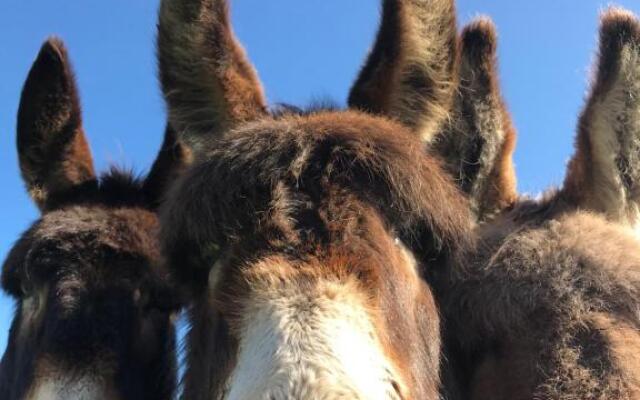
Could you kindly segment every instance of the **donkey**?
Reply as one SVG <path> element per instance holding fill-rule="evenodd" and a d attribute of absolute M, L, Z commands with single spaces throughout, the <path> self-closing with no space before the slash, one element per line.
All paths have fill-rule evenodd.
<path fill-rule="evenodd" d="M 442 269 L 458 261 L 459 249 L 471 242 L 472 219 L 467 202 L 441 168 L 439 160 L 426 155 L 421 139 L 432 137 L 448 117 L 453 100 L 456 65 L 455 5 L 449 0 L 384 0 L 382 20 L 375 44 L 349 96 L 349 110 L 316 109 L 306 112 L 287 110 L 270 114 L 257 75 L 232 31 L 226 0 L 165 0 L 161 3 L 158 39 L 160 78 L 169 110 L 170 123 L 193 153 L 194 163 L 171 188 L 161 211 L 161 237 L 170 270 L 191 298 L 184 397 L 188 399 L 439 399 L 440 330 L 439 317 L 430 288 L 423 280 L 428 271 Z"/>
<path fill-rule="evenodd" d="M 575 154 L 570 162 L 564 185 L 538 199 L 530 199 L 516 195 L 511 155 L 515 141 L 515 132 L 498 89 L 495 58 L 496 40 L 495 29 L 488 19 L 479 20 L 464 31 L 461 40 L 460 90 L 451 124 L 444 131 L 434 149 L 445 154 L 449 170 L 457 176 L 461 187 L 470 197 L 480 225 L 476 231 L 480 238 L 465 267 L 439 277 L 433 285 L 444 319 L 446 352 L 457 375 L 463 399 L 640 399 L 640 244 L 637 238 L 640 130 L 640 21 L 629 11 L 613 8 L 604 13 L 601 24 L 599 58 L 595 81 L 579 123 Z"/>
<path fill-rule="evenodd" d="M 4 400 L 33 399 L 61 400 L 80 399 L 172 399 L 176 382 L 175 342 L 172 315 L 180 305 L 163 264 L 157 236 L 159 227 L 156 210 L 165 187 L 181 166 L 186 154 L 175 142 L 173 131 L 167 130 L 162 148 L 147 178 L 142 180 L 115 169 L 97 178 L 82 126 L 80 105 L 73 74 L 64 44 L 56 38 L 44 42 L 25 83 L 18 112 L 17 141 L 21 172 L 30 195 L 41 211 L 41 216 L 21 237 L 10 252 L 2 268 L 2 288 L 16 300 L 16 308 L 6 351 L 0 365 L 0 397 Z"/>

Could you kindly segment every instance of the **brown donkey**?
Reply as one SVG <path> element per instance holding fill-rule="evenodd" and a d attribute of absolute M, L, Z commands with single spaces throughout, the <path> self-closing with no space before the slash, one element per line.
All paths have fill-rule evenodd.
<path fill-rule="evenodd" d="M 18 148 L 21 171 L 30 194 L 41 210 L 41 218 L 25 232 L 11 251 L 2 269 L 2 288 L 17 300 L 7 348 L 0 365 L 0 398 L 4 400 L 33 399 L 61 400 L 80 399 L 170 399 L 173 395 L 176 379 L 174 326 L 169 316 L 178 308 L 176 298 L 163 270 L 157 237 L 159 228 L 155 209 L 166 182 L 179 165 L 183 155 L 174 142 L 172 132 L 168 130 L 161 152 L 146 180 L 142 181 L 115 170 L 96 178 L 91 156 L 82 128 L 80 107 L 74 79 L 63 44 L 54 38 L 44 44 L 33 66 L 23 89 L 18 118 Z"/>
<path fill-rule="evenodd" d="M 471 219 L 465 199 L 442 172 L 437 161 L 425 154 L 419 137 L 430 138 L 446 118 L 452 103 L 456 44 L 455 11 L 451 0 L 384 0 L 382 22 L 377 41 L 350 95 L 350 111 L 315 110 L 305 113 L 284 111 L 270 116 L 258 77 L 230 28 L 227 2 L 220 0 L 164 0 L 161 5 L 158 46 L 162 87 L 169 105 L 170 120 L 182 140 L 194 149 L 195 163 L 172 189 L 162 211 L 162 239 L 173 272 L 192 297 L 184 399 L 438 399 L 440 344 L 439 318 L 430 289 L 422 279 L 426 271 L 445 268 L 458 257 L 456 249 L 468 243 Z"/>
<path fill-rule="evenodd" d="M 611 8 L 602 18 L 599 59 L 595 82 L 580 122 L 575 155 L 570 163 L 564 186 L 537 200 L 516 197 L 511 156 L 515 135 L 498 90 L 495 66 L 495 31 L 490 21 L 482 20 L 469 27 L 462 35 L 461 85 L 455 121 L 443 135 L 438 147 L 447 157 L 449 166 L 471 198 L 479 220 L 484 221 L 477 232 L 481 239 L 467 268 L 457 271 L 435 284 L 446 325 L 447 354 L 462 386 L 462 399 L 640 399 L 640 244 L 637 239 L 640 132 L 640 21 L 629 12 Z"/>

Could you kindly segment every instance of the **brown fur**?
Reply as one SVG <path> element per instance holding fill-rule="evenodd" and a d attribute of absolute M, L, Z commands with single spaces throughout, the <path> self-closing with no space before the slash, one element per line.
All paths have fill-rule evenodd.
<path fill-rule="evenodd" d="M 395 383 L 404 398 L 436 398 L 439 387 L 438 375 L 432 372 L 438 370 L 439 356 L 439 327 L 436 308 L 430 291 L 422 280 L 416 280 L 414 270 L 405 271 L 405 261 L 391 238 L 377 220 L 373 218 L 369 221 L 364 221 L 359 229 L 373 230 L 368 238 L 362 238 L 363 234 L 339 233 L 351 236 L 348 244 L 337 243 L 319 250 L 314 254 L 303 254 L 303 260 L 294 255 L 280 255 L 277 251 L 260 257 L 258 261 L 235 261 L 222 264 L 226 270 L 216 288 L 212 288 L 211 297 L 225 324 L 229 324 L 229 336 L 218 337 L 214 344 L 218 348 L 236 349 L 234 337 L 238 336 L 240 320 L 252 305 L 256 296 L 268 298 L 275 295 L 280 291 L 287 293 L 292 282 L 301 290 L 310 295 L 329 282 L 338 287 L 349 286 L 353 296 L 363 297 L 368 308 L 376 311 L 374 319 L 385 353 L 400 372 L 400 380 Z M 217 370 L 212 371 L 216 381 L 224 382 L 230 366 L 220 363 Z M 353 248 L 354 254 L 333 254 Z M 214 399 L 219 392 L 220 387 L 214 387 L 211 394 Z M 194 355 L 197 361 L 204 355 Z M 192 382 L 191 388 L 199 387 Z M 233 365 L 233 357 L 229 362 Z"/>
<path fill-rule="evenodd" d="M 640 77 L 637 72 L 640 55 L 640 23 L 632 13 L 619 9 L 611 9 L 603 17 L 601 32 L 599 63 L 597 67 L 596 76 L 587 104 L 580 119 L 578 134 L 576 141 L 576 153 L 570 164 L 564 187 L 567 197 L 578 206 L 604 213 L 613 221 L 635 226 L 638 222 L 638 183 L 640 179 L 640 161 L 637 156 L 640 149 L 640 132 L 637 127 L 640 110 L 636 100 L 640 93 Z M 611 132 L 602 131 L 608 128 Z"/>
<path fill-rule="evenodd" d="M 65 48 L 59 40 L 51 39 L 42 48 L 29 74 L 22 95 L 18 115 L 18 131 L 17 142 L 21 171 L 29 192 L 38 206 L 42 209 L 50 196 L 95 178 L 91 155 L 82 127 L 80 105 L 71 68 L 65 61 L 67 57 Z"/>
<path fill-rule="evenodd" d="M 0 399 L 18 400 L 34 394 L 38 386 L 49 381 L 89 379 L 97 384 L 103 384 L 106 395 L 121 399 L 171 399 L 174 393 L 176 369 L 174 329 L 170 317 L 179 307 L 178 299 L 164 269 L 157 238 L 159 227 L 155 209 L 168 182 L 183 162 L 183 152 L 169 129 L 161 152 L 145 182 L 114 170 L 99 177 L 94 177 L 92 159 L 82 130 L 79 102 L 70 65 L 62 41 L 51 39 L 43 45 L 24 86 L 18 119 L 18 147 L 23 177 L 33 198 L 42 210 L 42 216 L 21 236 L 2 266 L 2 288 L 16 300 L 16 309 L 7 347 L 0 364 Z"/>
<path fill-rule="evenodd" d="M 640 380 L 638 348 L 640 333 L 640 244 L 625 220 L 614 218 L 608 209 L 597 207 L 580 197 L 589 191 L 605 190 L 589 171 L 600 169 L 599 174 L 618 174 L 615 163 L 600 165 L 585 157 L 602 148 L 585 146 L 593 135 L 616 135 L 608 140 L 632 140 L 633 130 L 618 130 L 616 118 L 596 126 L 604 131 L 585 131 L 585 123 L 606 98 L 600 91 L 607 90 L 598 83 L 582 118 L 577 154 L 570 165 L 566 184 L 562 190 L 550 192 L 541 200 L 518 199 L 511 209 L 505 210 L 476 230 L 480 238 L 477 248 L 469 255 L 471 266 L 436 283 L 435 290 L 442 305 L 448 354 L 456 371 L 462 399 L 637 399 Z M 638 32 L 640 23 L 626 12 L 611 10 L 603 18 L 600 68 L 598 82 L 613 82 L 623 78 L 633 80 L 639 78 L 612 67 L 629 46 L 630 32 Z M 619 207 L 626 205 L 624 198 L 610 204 Z M 637 166 L 633 161 L 627 171 L 634 171 Z"/>
<path fill-rule="evenodd" d="M 247 60 L 243 49 L 236 39 L 230 26 L 228 6 L 225 2 L 213 0 L 190 0 L 179 2 L 161 2 L 158 36 L 158 56 L 160 68 L 160 78 L 169 107 L 170 118 L 173 125 L 191 145 L 197 147 L 199 135 L 203 133 L 221 135 L 239 122 L 255 119 L 265 113 L 266 101 L 255 70 Z"/>
<path fill-rule="evenodd" d="M 289 116 L 277 119 L 266 119 L 248 125 L 238 134 L 233 133 L 215 143 L 216 147 L 204 156 L 207 160 L 193 167 L 172 191 L 170 213 L 165 213 L 163 220 L 167 228 L 165 238 L 171 254 L 173 246 L 180 249 L 186 239 L 197 244 L 214 243 L 221 245 L 248 234 L 242 230 L 249 225 L 272 226 L 263 240 L 272 241 L 272 235 L 282 229 L 281 235 L 273 236 L 293 245 L 290 232 L 300 229 L 290 224 L 298 219 L 294 216 L 310 206 L 305 203 L 324 200 L 320 184 L 338 185 L 344 190 L 357 193 L 360 198 L 375 205 L 379 214 L 397 229 L 397 233 L 409 244 L 421 245 L 414 235 L 431 232 L 437 240 L 426 247 L 437 246 L 436 252 L 444 250 L 454 254 L 462 237 L 459 230 L 468 223 L 463 211 L 465 204 L 441 173 L 437 161 L 424 157 L 420 143 L 410 140 L 402 127 L 385 120 L 353 112 L 341 112 L 306 116 Z M 211 225 L 197 222 L 213 219 L 221 230 L 211 231 Z M 194 276 L 195 283 L 202 283 L 204 276 Z M 300 239 L 300 246 L 315 238 Z M 302 195 L 303 190 L 320 192 Z M 261 215 L 264 219 L 263 223 L 254 220 Z M 310 189 L 302 188 L 306 181 Z M 448 207 L 438 207 L 443 201 Z"/>
<path fill-rule="evenodd" d="M 349 106 L 376 114 L 386 115 L 396 119 L 410 127 L 424 140 L 430 140 L 435 132 L 448 117 L 454 93 L 457 62 L 456 57 L 456 17 L 454 1 L 446 0 L 416 1 L 412 0 L 384 0 L 383 5 L 382 19 L 375 43 L 368 58 L 351 90 L 349 97 Z"/>
<path fill-rule="evenodd" d="M 159 49 L 163 77 L 175 75 L 176 88 L 163 79 L 172 125 L 178 127 L 179 136 L 192 145 L 196 162 L 171 190 L 162 212 L 162 235 L 165 252 L 175 277 L 192 296 L 184 397 L 191 399 L 220 398 L 234 370 L 240 349 L 242 317 L 261 300 L 283 289 L 312 294 L 331 281 L 351 289 L 355 297 L 365 299 L 365 309 L 377 328 L 371 335 L 381 344 L 388 359 L 399 372 L 389 386 L 392 398 L 434 399 L 438 397 L 440 352 L 439 318 L 431 292 L 422 279 L 430 274 L 442 274 L 471 240 L 468 234 L 472 224 L 465 200 L 441 170 L 438 160 L 425 155 L 422 142 L 416 137 L 438 125 L 449 106 L 455 42 L 455 18 L 451 1 L 386 1 L 379 41 L 354 90 L 376 82 L 380 74 L 364 78 L 367 69 L 386 68 L 399 45 L 402 58 L 394 86 L 384 90 L 394 107 L 387 110 L 368 108 L 391 119 L 355 111 L 317 110 L 308 114 L 284 111 L 272 116 L 262 115 L 263 105 L 253 105 L 252 121 L 231 111 L 229 96 L 234 87 L 208 84 L 224 74 L 215 67 L 240 45 L 234 41 L 228 21 L 219 18 L 227 8 L 225 1 L 201 1 L 197 7 L 190 1 L 164 0 L 161 11 Z M 214 72 L 207 80 L 162 63 L 168 53 L 179 66 L 204 56 L 201 69 Z M 237 93 L 250 89 L 249 99 L 261 96 L 260 85 L 252 80 L 252 84 L 238 83 Z M 208 121 L 221 124 L 194 132 L 179 121 L 187 115 L 197 127 Z M 403 242 L 417 259 L 415 267 L 395 240 Z M 200 99 L 225 99 L 202 109 Z M 198 10 L 198 18 L 178 13 L 184 9 Z M 204 36 L 200 21 L 210 23 Z M 432 38 L 434 31 L 442 28 L 442 37 Z M 162 37 L 170 35 L 177 39 L 169 44 Z M 194 39 L 210 48 L 193 47 Z M 306 305 L 312 308 L 314 296 L 309 295 Z M 190 97 L 173 97 L 175 90 Z M 181 36 L 173 32 L 198 32 Z M 353 101 L 351 106 L 365 107 Z"/>
<path fill-rule="evenodd" d="M 143 188 L 146 197 L 154 208 L 159 207 L 160 203 L 164 199 L 164 195 L 170 186 L 192 161 L 192 155 L 188 148 L 178 143 L 175 131 L 171 126 L 167 125 L 162 143 L 158 155 L 145 179 Z"/>
<path fill-rule="evenodd" d="M 465 229 L 469 224 L 464 203 L 433 161 L 423 156 L 420 143 L 411 139 L 401 126 L 357 113 L 333 113 L 306 117 L 290 116 L 275 120 L 269 119 L 249 125 L 217 142 L 216 147 L 203 157 L 206 161 L 192 168 L 172 191 L 163 218 L 165 248 L 177 277 L 195 291 L 198 304 L 210 296 L 222 296 L 218 291 L 204 286 L 214 259 L 223 259 L 224 273 L 243 283 L 247 280 L 245 273 L 235 276 L 232 271 L 250 271 L 256 260 L 268 260 L 271 255 L 283 255 L 302 271 L 315 264 L 319 275 L 304 279 L 326 279 L 325 273 L 331 276 L 358 276 L 377 301 L 396 302 L 407 296 L 402 317 L 398 315 L 398 307 L 390 305 L 386 317 L 395 320 L 380 331 L 397 338 L 390 344 L 394 357 L 406 343 L 417 342 L 414 355 L 404 354 L 400 368 L 411 375 L 412 391 L 417 398 L 433 398 L 436 389 L 439 339 L 426 333 L 437 331 L 437 314 L 432 306 L 410 318 L 406 313 L 432 301 L 427 287 L 405 295 L 396 290 L 383 296 L 386 287 L 401 278 L 391 267 L 399 264 L 379 258 L 398 257 L 398 249 L 374 250 L 382 243 L 391 241 L 393 231 L 421 258 L 421 275 L 443 268 L 466 242 Z M 232 367 L 221 361 L 219 371 L 205 366 L 211 354 L 191 344 L 192 357 L 186 379 L 186 398 L 208 398 L 204 393 L 216 393 Z M 229 293 L 221 304 L 244 298 L 251 289 L 233 290 L 240 284 L 220 284 L 222 293 Z M 214 316 L 198 313 L 194 318 L 193 342 L 203 334 L 199 325 L 220 324 Z M 214 346 L 201 344 L 216 354 L 229 352 L 217 346 L 229 346 L 235 341 L 225 329 Z M 201 387 L 202 367 L 212 374 L 210 392 Z M 344 263 L 328 261 L 335 252 L 346 253 L 347 257 Z M 351 259 L 368 268 L 362 272 L 350 269 Z M 226 327 L 230 316 L 215 306 Z M 419 316 L 426 325 L 422 327 L 411 320 Z M 421 355 L 420 344 L 427 345 L 428 354 Z M 410 280 L 398 286 L 423 285 Z M 421 339 L 413 336 L 427 328 Z M 427 368 L 418 361 L 429 360 Z"/>
<path fill-rule="evenodd" d="M 459 86 L 455 100 L 453 116 L 438 137 L 432 148 L 445 159 L 447 168 L 470 199 L 473 208 L 479 220 L 483 221 L 512 205 L 517 198 L 515 172 L 513 166 L 512 156 L 515 146 L 516 134 L 504 101 L 500 93 L 496 55 L 497 35 L 493 24 L 488 18 L 482 18 L 473 22 L 463 30 L 460 41 L 461 51 L 461 60 Z"/>
<path fill-rule="evenodd" d="M 454 334 L 463 353 L 467 355 L 465 380 L 470 383 L 468 395 L 475 399 L 524 399 L 539 398 L 562 399 L 632 399 L 640 378 L 633 366 L 638 362 L 633 354 L 608 339 L 623 335 L 630 338 L 625 343 L 635 343 L 640 337 L 632 331 L 640 328 L 636 307 L 640 299 L 640 246 L 629 230 L 607 223 L 602 217 L 570 210 L 563 212 L 563 203 L 550 200 L 548 204 L 530 207 L 525 203 L 479 230 L 484 240 L 475 255 L 477 266 L 471 273 L 447 289 L 444 315 L 450 317 L 449 332 Z M 603 318 L 613 322 L 607 325 L 610 332 L 604 337 L 601 326 L 593 320 Z M 623 358 L 615 357 L 616 353 L 626 354 Z"/>

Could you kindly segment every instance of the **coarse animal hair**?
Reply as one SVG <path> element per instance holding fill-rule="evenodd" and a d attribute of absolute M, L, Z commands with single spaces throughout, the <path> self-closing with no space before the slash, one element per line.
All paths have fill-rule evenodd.
<path fill-rule="evenodd" d="M 348 110 L 316 109 L 305 113 L 290 107 L 270 114 L 258 78 L 231 30 L 226 0 L 164 0 L 161 5 L 158 39 L 160 78 L 169 109 L 170 123 L 194 153 L 194 164 L 171 189 L 161 215 L 163 245 L 172 273 L 191 296 L 184 399 L 288 398 L 409 398 L 436 399 L 439 395 L 440 333 L 439 316 L 425 277 L 462 260 L 457 256 L 470 244 L 472 223 L 467 202 L 443 171 L 437 158 L 426 155 L 424 145 L 443 124 L 453 99 L 453 82 L 457 64 L 455 14 L 452 0 L 407 1 L 384 0 L 381 26 L 374 47 L 351 91 Z"/>
<path fill-rule="evenodd" d="M 16 307 L 6 350 L 0 363 L 0 398 L 7 400 L 103 398 L 136 399 L 172 399 L 176 384 L 176 369 L 174 327 L 171 317 L 179 308 L 181 302 L 164 266 L 157 236 L 159 228 L 156 210 L 167 185 L 180 170 L 188 155 L 181 145 L 176 143 L 173 129 L 167 128 L 162 148 L 151 170 L 144 180 L 116 169 L 96 177 L 89 148 L 82 128 L 80 106 L 74 77 L 64 44 L 59 39 L 51 38 L 44 43 L 30 71 L 23 90 L 18 115 L 17 141 L 21 172 L 29 193 L 41 210 L 41 217 L 19 238 L 2 266 L 2 288 L 15 299 Z"/>
<path fill-rule="evenodd" d="M 479 399 L 640 399 L 640 358 L 637 353 L 640 345 L 640 246 L 637 235 L 633 189 L 636 185 L 638 118 L 638 83 L 640 79 L 640 21 L 629 12 L 612 7 L 602 17 L 599 61 L 596 79 L 580 121 L 575 155 L 570 164 L 563 188 L 549 191 L 538 200 L 516 195 L 513 186 L 504 183 L 504 177 L 514 176 L 511 161 L 512 141 L 506 111 L 499 100 L 486 107 L 485 97 L 499 99 L 494 68 L 486 64 L 475 64 L 481 96 L 467 98 L 473 109 L 485 109 L 489 124 L 480 113 L 465 113 L 466 125 L 489 127 L 470 131 L 468 137 L 455 130 L 444 131 L 444 135 L 459 135 L 442 139 L 449 164 L 476 206 L 476 216 L 479 221 L 477 247 L 467 255 L 470 261 L 464 271 L 440 277 L 433 285 L 443 316 L 448 370 L 454 371 L 449 392 L 462 398 Z M 495 58 L 495 34 L 493 26 L 482 19 L 463 33 L 463 58 L 472 59 L 479 51 L 483 60 Z M 501 191 L 498 196 L 476 186 Z"/>

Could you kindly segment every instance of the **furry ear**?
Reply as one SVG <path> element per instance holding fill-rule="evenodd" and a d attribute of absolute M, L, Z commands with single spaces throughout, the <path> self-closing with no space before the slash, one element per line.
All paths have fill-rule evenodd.
<path fill-rule="evenodd" d="M 47 200 L 56 193 L 95 179 L 92 157 L 82 127 L 80 104 L 75 81 L 64 44 L 53 37 L 44 43 L 30 71 L 22 92 L 17 121 L 17 144 L 21 173 L 31 196 L 41 209 L 46 208 Z"/>
<path fill-rule="evenodd" d="M 456 74 L 456 21 L 454 0 L 384 0 L 381 24 L 377 36 L 375 44 L 350 93 L 348 101 L 350 107 L 374 113 L 385 114 L 398 120 L 409 127 L 424 140 L 429 140 L 448 115 L 454 91 L 454 78 Z"/>
<path fill-rule="evenodd" d="M 163 0 L 160 7 L 158 34 L 158 52 L 161 84 L 169 109 L 169 120 L 181 139 L 196 150 L 202 147 L 207 138 L 220 136 L 240 122 L 254 119 L 266 113 L 266 102 L 261 85 L 254 69 L 247 59 L 231 28 L 227 1 L 223 0 Z"/>
<path fill-rule="evenodd" d="M 13 297 L 17 299 L 22 296 L 24 261 L 31 247 L 32 241 L 32 237 L 33 227 L 26 231 L 15 244 L 8 254 L 2 266 L 0 283 L 3 290 Z"/>
<path fill-rule="evenodd" d="M 434 150 L 442 155 L 448 168 L 461 188 L 470 198 L 472 206 L 479 220 L 485 220 L 495 213 L 511 205 L 516 199 L 516 181 L 512 158 L 516 136 L 514 128 L 499 89 L 496 52 L 497 46 L 497 37 L 495 27 L 489 18 L 481 18 L 466 26 L 461 35 L 461 54 L 459 87 L 455 100 L 453 115 L 434 145 Z"/>
<path fill-rule="evenodd" d="M 640 222 L 640 20 L 630 12 L 617 8 L 610 8 L 601 18 L 599 59 L 595 78 L 587 104 L 581 116 L 576 143 L 576 152 L 569 165 L 564 187 L 565 196 L 576 206 L 604 213 L 611 220 L 634 226 Z"/>
<path fill-rule="evenodd" d="M 191 155 L 190 151 L 183 145 L 178 142 L 175 131 L 170 125 L 167 125 L 161 148 L 145 180 L 143 189 L 149 203 L 153 208 L 157 208 L 160 204 L 171 182 L 175 180 L 178 176 L 186 167 L 190 163 Z"/>

